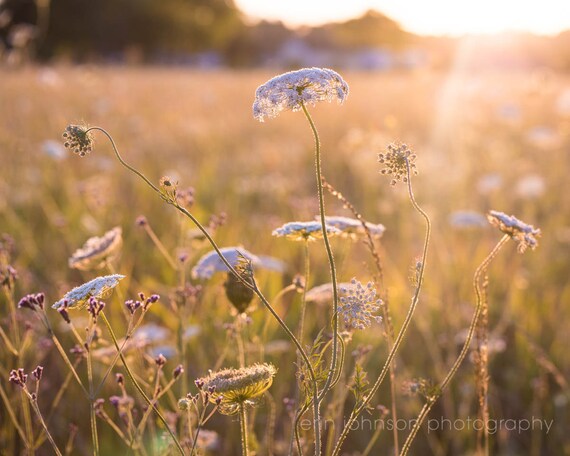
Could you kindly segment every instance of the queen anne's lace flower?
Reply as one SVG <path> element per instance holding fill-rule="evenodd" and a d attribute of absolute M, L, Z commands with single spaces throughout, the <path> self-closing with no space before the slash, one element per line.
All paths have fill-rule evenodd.
<path fill-rule="evenodd" d="M 417 157 L 406 144 L 388 144 L 386 152 L 378 154 L 378 161 L 385 166 L 380 172 L 385 175 L 392 175 L 393 177 L 391 184 L 393 187 L 399 181 L 407 183 L 409 178 L 408 173 L 416 175 L 418 174 L 415 163 L 414 163 Z"/>
<path fill-rule="evenodd" d="M 271 118 L 275 117 L 285 110 L 299 111 L 302 105 L 313 105 L 321 101 L 331 101 L 336 100 L 340 103 L 344 102 L 349 92 L 348 85 L 339 74 L 332 70 L 324 68 L 307 68 L 282 74 L 271 79 L 257 89 L 253 109 L 254 118 L 263 123 L 265 117 Z"/>
<path fill-rule="evenodd" d="M 272 364 L 263 363 L 265 364 L 256 364 L 246 367 L 238 369 L 228 368 L 216 372 L 212 372 L 206 377 L 197 380 L 197 383 L 201 384 L 203 390 L 213 391 L 209 396 L 211 402 L 219 403 L 222 412 L 230 414 L 235 413 L 240 405 L 247 403 L 264 393 L 271 385 L 277 370 Z"/>
<path fill-rule="evenodd" d="M 340 298 L 339 312 L 343 319 L 347 329 L 364 329 L 371 325 L 372 321 L 381 322 L 381 317 L 373 314 L 380 309 L 381 300 L 377 298 L 373 282 L 369 282 L 365 287 L 360 282 L 353 278 L 349 287 L 340 290 L 346 295 Z"/>
<path fill-rule="evenodd" d="M 56 309 L 65 308 L 74 308 L 79 309 L 85 307 L 90 298 L 102 299 L 114 288 L 118 285 L 119 281 L 125 277 L 124 275 L 114 274 L 113 275 L 101 276 L 79 286 L 66 293 L 64 297 L 52 305 L 52 308 Z"/>
<path fill-rule="evenodd" d="M 321 305 L 333 302 L 333 286 L 331 282 L 316 286 L 307 291 L 305 298 L 307 302 L 312 302 L 316 304 Z M 348 282 L 344 283 L 338 283 L 337 288 L 339 296 L 347 296 L 347 291 L 351 284 Z"/>
<path fill-rule="evenodd" d="M 70 267 L 81 270 L 89 270 L 98 269 L 104 267 L 107 262 L 115 258 L 120 252 L 122 244 L 122 228 L 116 227 L 107 232 L 101 237 L 93 237 L 87 240 L 83 247 L 73 253 L 68 262 Z"/>
<path fill-rule="evenodd" d="M 365 230 L 362 224 L 362 222 L 356 219 L 340 216 L 326 216 L 325 218 L 326 224 L 336 228 L 341 231 L 343 237 L 347 237 L 354 238 L 365 234 Z M 385 228 L 383 224 L 373 224 L 365 221 L 366 226 L 372 237 L 379 238 L 383 235 Z"/>
<path fill-rule="evenodd" d="M 491 210 L 487 216 L 488 220 L 492 225 L 497 227 L 504 233 L 509 235 L 518 242 L 518 252 L 523 253 L 529 247 L 533 250 L 537 247 L 538 243 L 536 238 L 541 236 L 541 229 L 536 229 L 531 225 L 526 224 L 513 216 L 509 216 L 502 212 Z"/>
<path fill-rule="evenodd" d="M 272 233 L 272 235 L 278 237 L 285 237 L 291 240 L 298 241 L 313 241 L 318 239 L 322 239 L 323 236 L 321 222 L 310 221 L 308 222 L 289 222 L 276 229 Z M 325 225 L 327 233 L 330 235 L 341 234 L 341 230 L 329 225 Z"/>

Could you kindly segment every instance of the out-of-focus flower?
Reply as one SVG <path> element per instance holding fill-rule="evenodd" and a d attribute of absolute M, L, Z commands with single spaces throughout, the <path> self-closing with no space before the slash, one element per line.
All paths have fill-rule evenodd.
<path fill-rule="evenodd" d="M 340 103 L 344 102 L 349 92 L 348 85 L 338 73 L 332 70 L 324 68 L 307 68 L 278 75 L 257 88 L 253 109 L 254 118 L 263 123 L 265 117 L 271 118 L 275 117 L 285 110 L 299 111 L 302 105 L 314 105 L 318 102 L 336 100 Z"/>
<path fill-rule="evenodd" d="M 307 302 L 312 302 L 321 305 L 333 302 L 333 287 L 332 283 L 327 283 L 314 287 L 307 291 L 305 298 Z M 348 288 L 351 284 L 348 282 L 343 283 L 338 283 L 337 288 L 339 296 L 346 296 Z"/>
<path fill-rule="evenodd" d="M 533 251 L 538 244 L 537 237 L 540 237 L 541 233 L 541 229 L 536 229 L 531 225 L 525 223 L 513 216 L 509 216 L 502 212 L 491 210 L 487 216 L 490 223 L 494 226 L 498 227 L 502 232 L 511 236 L 514 240 L 518 242 L 518 252 L 523 253 L 529 246 Z"/>
<path fill-rule="evenodd" d="M 360 220 L 352 218 L 340 216 L 325 216 L 326 224 L 335 228 L 341 232 L 341 236 L 346 237 L 354 238 L 365 235 L 365 230 Z M 383 224 L 373 224 L 365 221 L 366 227 L 373 238 L 380 238 L 386 230 Z M 314 220 L 319 220 L 318 216 L 316 216 Z"/>
<path fill-rule="evenodd" d="M 68 262 L 70 267 L 84 271 L 103 268 L 109 261 L 114 260 L 120 253 L 122 245 L 122 231 L 121 227 L 115 227 L 100 237 L 95 236 L 88 239 L 84 245 L 73 253 Z"/>
<path fill-rule="evenodd" d="M 487 220 L 483 214 L 477 212 L 471 211 L 456 211 L 449 215 L 448 219 L 449 223 L 452 227 L 460 229 L 471 228 L 482 228 L 487 226 Z"/>
<path fill-rule="evenodd" d="M 64 139 L 64 147 L 73 151 L 81 156 L 84 156 L 93 150 L 93 136 L 88 126 L 80 125 L 68 125 L 62 136 Z"/>
<path fill-rule="evenodd" d="M 544 194 L 546 186 L 545 181 L 540 175 L 536 174 L 530 174 L 520 178 L 517 182 L 515 186 L 515 191 L 520 198 L 531 199 L 538 198 Z"/>
<path fill-rule="evenodd" d="M 278 237 L 284 237 L 291 240 L 298 241 L 312 241 L 323 238 L 322 226 L 320 222 L 313 221 L 305 222 L 289 222 L 276 229 L 272 233 L 272 235 Z M 328 235 L 340 235 L 342 231 L 328 224 L 325 226 Z"/>
<path fill-rule="evenodd" d="M 229 263 L 234 267 L 238 264 L 240 258 L 240 254 L 251 262 L 253 266 L 269 270 L 274 270 L 281 273 L 283 269 L 283 264 L 280 260 L 269 261 L 269 257 L 263 257 L 261 258 L 241 247 L 235 247 L 229 247 L 221 248 L 220 251 Z M 228 272 L 228 269 L 215 250 L 212 250 L 201 257 L 193 268 L 191 274 L 194 279 L 209 279 L 217 272 Z"/>

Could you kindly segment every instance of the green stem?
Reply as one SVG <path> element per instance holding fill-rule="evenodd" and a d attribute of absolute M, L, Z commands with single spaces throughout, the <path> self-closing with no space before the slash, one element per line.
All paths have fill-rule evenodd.
<path fill-rule="evenodd" d="M 25 390 L 25 394 L 27 395 L 31 405 L 39 420 L 43 428 L 48 440 L 52 446 L 53 449 L 57 456 L 62 456 L 62 455 L 49 431 L 45 422 L 43 418 L 36 399 L 32 398 L 29 392 Z M 32 453 L 33 455 L 33 450 Z"/>
<path fill-rule="evenodd" d="M 91 429 L 93 448 L 93 452 L 95 456 L 99 456 L 99 448 L 97 427 L 95 410 L 94 405 L 95 397 L 94 399 L 94 394 L 93 371 L 92 364 L 91 345 L 89 340 L 86 347 L 87 349 L 87 363 L 88 379 L 89 389 L 90 411 L 90 419 Z"/>
<path fill-rule="evenodd" d="M 239 407 L 240 423 L 241 433 L 242 455 L 247 456 L 249 455 L 248 446 L 248 438 L 247 421 L 247 417 L 245 407 L 243 403 Z"/>
<path fill-rule="evenodd" d="M 510 236 L 505 234 L 476 270 L 473 281 L 477 300 L 476 309 L 471 322 L 465 342 L 459 355 L 448 373 L 440 385 L 436 393 L 426 402 L 416 420 L 410 434 L 406 440 L 402 449 L 401 456 L 405 456 L 408 452 L 415 437 L 427 415 L 437 400 L 442 394 L 458 370 L 467 354 L 475 331 L 482 307 L 482 292 L 480 282 L 481 275 L 485 272 L 491 262 L 496 256 L 505 243 L 509 240 Z"/>
<path fill-rule="evenodd" d="M 406 317 L 390 351 L 379 376 L 374 384 L 360 405 L 354 409 L 345 425 L 341 434 L 333 451 L 332 456 L 338 456 L 343 443 L 351 429 L 351 427 L 358 416 L 366 407 L 378 390 L 387 374 L 409 326 L 418 303 L 424 277 L 426 261 L 431 233 L 431 222 L 428 215 L 420 208 L 415 199 L 412 188 L 409 162 L 407 162 L 407 182 L 409 198 L 414 208 L 424 219 L 426 223 L 426 231 L 424 243 L 420 270 L 418 277 L 418 283 L 415 291 Z"/>
<path fill-rule="evenodd" d="M 100 314 L 110 334 L 116 349 L 119 354 L 127 375 L 137 390 L 141 395 L 149 407 L 153 408 L 156 414 L 167 430 L 181 455 L 185 454 L 183 449 L 180 443 L 163 416 L 159 411 L 155 405 L 147 396 L 134 377 L 122 353 L 115 335 L 110 323 L 107 318 L 103 310 Z"/>

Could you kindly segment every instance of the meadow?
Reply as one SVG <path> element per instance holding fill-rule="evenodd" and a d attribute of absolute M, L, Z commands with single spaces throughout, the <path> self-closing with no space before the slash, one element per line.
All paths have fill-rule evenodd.
<path fill-rule="evenodd" d="M 120 340 L 129 329 L 125 300 L 158 294 L 124 352 L 136 379 L 154 401 L 188 454 L 241 455 L 239 416 L 213 412 L 195 446 L 192 438 L 207 400 L 194 382 L 221 368 L 270 362 L 278 369 L 272 384 L 248 411 L 249 454 L 288 454 L 292 447 L 292 423 L 300 398 L 295 385 L 305 383 L 306 371 L 293 343 L 256 296 L 246 314 L 239 314 L 227 298 L 224 272 L 201 280 L 190 273 L 201 257 L 213 248 L 192 223 L 117 162 L 106 136 L 94 131 L 94 150 L 83 158 L 63 148 L 65 126 L 83 123 L 104 128 L 112 136 L 123 158 L 158 186 L 164 175 L 184 194 L 189 212 L 208 228 L 219 247 L 237 246 L 278 260 L 268 270 L 255 268 L 255 280 L 282 320 L 297 334 L 302 313 L 305 245 L 272 235 L 272 231 L 289 221 L 313 221 L 319 213 L 313 135 L 302 112 L 285 112 L 260 124 L 251 115 L 256 88 L 277 73 L 270 71 L 199 71 L 171 68 L 65 66 L 0 69 L 0 322 L 4 335 L 0 348 L 0 454 L 54 454 L 40 422 L 21 387 L 8 380 L 12 369 L 24 368 L 30 392 L 36 387 L 30 373 L 39 365 L 43 366 L 36 404 L 57 447 L 69 454 L 94 454 L 90 402 L 54 344 L 60 343 L 84 385 L 107 377 L 94 399 L 104 399 L 95 417 L 100 454 L 177 454 L 163 423 L 134 388 L 103 322 L 93 323 L 87 311 L 69 309 L 70 325 L 51 306 L 73 288 L 98 276 L 117 273 L 125 276 L 110 296 L 104 298 L 106 315 Z M 405 183 L 392 186 L 377 157 L 398 140 L 414 149 L 418 174 L 412 177 L 415 199 L 432 220 L 432 234 L 417 308 L 388 378 L 373 397 L 362 421 L 349 433 L 340 454 L 391 455 L 404 444 L 413 420 L 458 356 L 475 309 L 474 272 L 503 234 L 484 218 L 490 209 L 504 212 L 543 230 L 538 247 L 521 254 L 510 240 L 488 268 L 488 412 L 496 427 L 488 430 L 491 455 L 558 455 L 570 453 L 570 352 L 570 289 L 568 279 L 570 268 L 570 77 L 546 70 L 506 73 L 457 71 L 341 72 L 351 91 L 344 104 L 321 103 L 309 108 L 322 142 L 323 176 L 371 223 L 385 225 L 385 233 L 374 243 L 382 265 L 381 279 L 368 247 L 361 238 L 330 237 L 339 282 L 373 280 L 397 334 L 406 316 L 414 292 L 425 235 L 425 223 L 410 203 Z M 476 343 L 417 434 L 410 455 L 481 455 L 481 433 L 466 421 L 480 416 Z M 392 345 L 385 320 L 349 334 L 344 365 L 336 386 L 323 402 L 323 454 L 331 454 L 344 420 L 379 375 Z M 68 260 L 91 236 L 101 236 L 116 226 L 122 229 L 121 253 L 101 270 L 70 269 Z M 312 355 L 331 342 L 331 301 L 307 302 L 302 343 Z M 306 289 L 331 282 L 323 241 L 307 242 L 310 268 Z M 54 342 L 36 310 L 14 307 L 26 294 L 45 293 L 45 313 L 59 342 Z M 325 191 L 326 215 L 355 216 L 337 197 Z M 309 425 L 300 435 L 304 454 L 312 454 L 313 431 Z M 395 409 L 400 427 L 396 432 L 387 425 Z M 86 333 L 91 343 L 87 351 L 75 345 Z"/>

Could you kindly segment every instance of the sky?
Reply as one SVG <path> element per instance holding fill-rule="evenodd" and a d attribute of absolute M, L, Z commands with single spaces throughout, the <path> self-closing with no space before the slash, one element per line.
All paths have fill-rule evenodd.
<path fill-rule="evenodd" d="M 333 21 L 342 21 L 359 16 L 369 9 L 375 9 L 400 23 L 403 28 L 414 33 L 433 35 L 453 35 L 498 33 L 504 31 L 529 31 L 540 34 L 556 34 L 563 30 L 570 29 L 570 0 L 234 0 L 236 5 L 253 20 L 265 19 L 272 20 L 280 20 L 290 26 L 309 25 L 317 25 Z"/>

